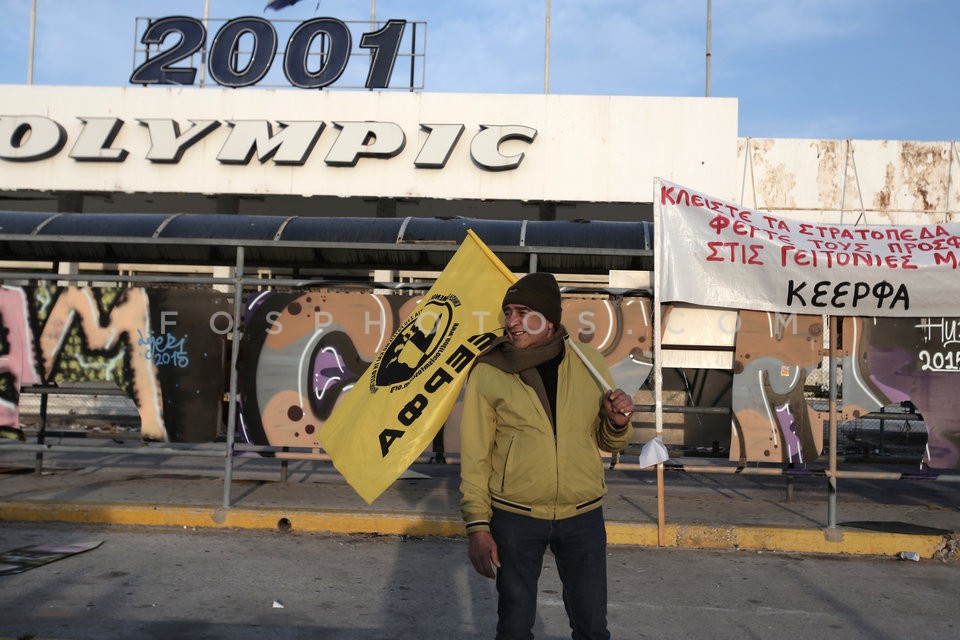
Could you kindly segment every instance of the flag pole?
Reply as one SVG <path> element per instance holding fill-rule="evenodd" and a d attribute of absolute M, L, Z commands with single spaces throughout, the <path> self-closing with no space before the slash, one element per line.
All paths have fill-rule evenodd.
<path fill-rule="evenodd" d="M 551 5 L 550 0 L 546 0 L 545 17 L 545 55 L 544 78 L 544 95 L 549 94 L 550 55 L 551 21 Z"/>
<path fill-rule="evenodd" d="M 658 191 L 659 180 L 654 178 L 654 269 L 652 281 L 654 292 L 653 310 L 654 366 L 655 420 L 655 432 L 656 438 L 662 438 L 663 430 L 663 413 L 662 390 L 663 385 L 662 366 L 662 332 L 661 289 L 659 285 L 661 276 L 662 248 L 662 232 L 661 208 Z M 665 509 L 664 486 L 664 462 L 658 462 L 656 469 L 657 486 L 658 546 L 665 546 Z"/>
<path fill-rule="evenodd" d="M 205 72 L 207 64 L 207 48 L 205 42 L 201 54 L 201 61 L 199 73 L 199 86 L 203 88 L 205 81 Z M 204 0 L 204 12 L 203 25 L 205 30 L 209 31 L 209 0 Z"/>
<path fill-rule="evenodd" d="M 579 348 L 576 343 L 568 333 L 567 338 L 567 342 L 589 371 L 593 376 L 604 392 L 610 392 L 613 388 L 600 373 Z"/>
<path fill-rule="evenodd" d="M 712 17 L 711 0 L 707 0 L 706 44 L 706 67 L 705 96 L 710 98 L 711 92 L 711 56 L 712 58 L 711 45 Z"/>
<path fill-rule="evenodd" d="M 28 63 L 28 79 L 27 84 L 33 85 L 34 69 L 35 43 L 36 37 L 36 12 L 37 0 L 32 0 L 30 25 Z"/>

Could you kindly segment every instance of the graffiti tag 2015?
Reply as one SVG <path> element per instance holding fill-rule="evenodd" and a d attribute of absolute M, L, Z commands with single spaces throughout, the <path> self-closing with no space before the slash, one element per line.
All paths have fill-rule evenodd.
<path fill-rule="evenodd" d="M 143 357 L 154 362 L 158 366 L 170 365 L 181 368 L 189 366 L 189 358 L 184 348 L 185 336 L 178 338 L 172 333 L 145 336 L 139 328 L 138 335 L 137 346 L 146 346 Z"/>

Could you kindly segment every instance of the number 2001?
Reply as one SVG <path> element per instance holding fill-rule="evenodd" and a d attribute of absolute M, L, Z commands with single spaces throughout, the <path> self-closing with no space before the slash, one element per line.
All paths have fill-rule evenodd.
<path fill-rule="evenodd" d="M 208 53 L 209 76 L 219 85 L 234 88 L 254 85 L 267 75 L 276 55 L 278 36 L 272 22 L 258 17 L 241 17 L 227 21 L 216 33 Z M 291 84 L 299 88 L 317 89 L 332 85 L 346 69 L 352 47 L 352 37 L 349 29 L 343 21 L 333 18 L 317 18 L 299 24 L 290 36 L 283 59 L 284 74 Z M 197 53 L 206 41 L 206 29 L 199 19 L 181 16 L 171 16 L 153 21 L 147 27 L 139 41 L 144 44 L 160 46 L 170 34 L 180 34 L 179 42 L 150 58 L 136 68 L 130 78 L 130 84 L 194 84 L 197 68 L 175 65 Z M 365 85 L 369 89 L 385 88 L 389 84 L 406 24 L 406 20 L 389 20 L 379 30 L 362 34 L 359 47 L 371 50 L 370 66 Z M 317 37 L 327 40 L 320 67 L 312 71 L 308 65 L 308 56 L 312 45 Z M 253 38 L 252 52 L 245 66 L 239 68 L 241 38 L 246 35 Z"/>

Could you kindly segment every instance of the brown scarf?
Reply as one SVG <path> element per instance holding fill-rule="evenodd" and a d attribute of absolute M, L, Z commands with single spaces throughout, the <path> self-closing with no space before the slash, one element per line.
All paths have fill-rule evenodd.
<path fill-rule="evenodd" d="M 537 368 L 538 366 L 555 358 L 563 352 L 565 339 L 568 334 L 562 324 L 545 344 L 526 349 L 515 348 L 506 335 L 499 337 L 492 342 L 490 348 L 482 355 L 476 361 L 486 363 L 507 373 L 519 374 L 520 379 L 535 391 L 552 424 L 554 420 L 549 399 Z"/>

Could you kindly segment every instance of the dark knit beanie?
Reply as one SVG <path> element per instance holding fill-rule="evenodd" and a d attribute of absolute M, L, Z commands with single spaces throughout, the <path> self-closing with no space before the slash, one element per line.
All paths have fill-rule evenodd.
<path fill-rule="evenodd" d="M 502 303 L 502 307 L 512 304 L 524 305 L 542 314 L 548 322 L 559 328 L 561 323 L 561 296 L 559 287 L 553 275 L 545 272 L 535 272 L 526 275 L 508 288 Z"/>

